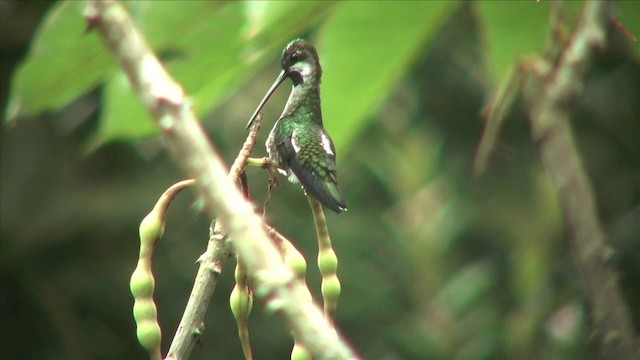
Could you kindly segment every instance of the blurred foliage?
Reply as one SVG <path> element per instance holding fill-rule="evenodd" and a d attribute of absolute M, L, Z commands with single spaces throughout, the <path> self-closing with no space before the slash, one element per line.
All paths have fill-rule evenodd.
<path fill-rule="evenodd" d="M 511 113 L 485 176 L 471 178 L 471 163 L 482 129 L 481 109 L 506 70 L 519 58 L 541 52 L 548 32 L 548 4 L 532 2 L 175 2 L 127 2 L 137 25 L 192 99 L 215 143 L 228 162 L 234 158 L 246 134 L 243 125 L 278 72 L 279 51 L 293 37 L 305 37 L 317 43 L 325 73 L 322 91 L 325 122 L 339 151 L 339 176 L 350 206 L 348 214 L 326 214 L 340 263 L 339 273 L 343 287 L 336 321 L 364 358 L 598 358 L 588 319 L 588 308 L 578 284 L 555 191 L 538 160 L 523 107 Z M 81 2 L 1 2 L 2 111 L 0 183 L 1 357 L 5 359 L 105 359 L 146 357 L 136 341 L 128 281 L 138 253 L 137 225 L 164 189 L 183 176 L 155 135 L 156 131 L 96 33 L 85 33 Z M 638 46 L 611 26 L 609 47 L 603 50 L 575 112 L 574 130 L 598 199 L 599 212 L 617 257 L 623 287 L 638 329 L 640 325 L 640 69 Z M 196 269 L 194 262 L 205 248 L 209 221 L 196 211 L 193 194 L 183 193 L 170 208 L 165 238 L 160 241 L 155 261 L 156 295 L 166 350 L 189 294 Z M 231 260 L 214 294 L 201 344 L 195 347 L 192 359 L 243 357 L 228 302 L 233 280 Z M 283 182 L 269 204 L 268 221 L 297 242 L 312 264 L 316 253 L 314 228 L 306 200 L 298 188 Z M 256 308 L 249 323 L 256 358 L 287 358 L 293 341 L 279 322 Z M 640 33 L 638 2 L 619 2 L 616 7 L 620 22 L 638 37 Z M 263 202 L 267 176 L 262 170 L 249 169 L 249 182 L 257 204 Z M 262 142 L 288 94 L 282 89 L 267 107 Z M 580 2 L 567 7 L 569 26 L 579 21 Z M 320 276 L 310 267 L 308 280 L 314 294 L 319 295 Z"/>

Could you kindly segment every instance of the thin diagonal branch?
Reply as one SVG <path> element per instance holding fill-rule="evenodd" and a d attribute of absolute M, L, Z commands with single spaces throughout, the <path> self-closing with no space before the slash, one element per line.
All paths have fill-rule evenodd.
<path fill-rule="evenodd" d="M 211 227 L 210 236 L 206 252 L 198 259 L 199 267 L 189 299 L 181 320 L 167 355 L 167 359 L 183 359 L 188 357 L 204 328 L 204 318 L 217 283 L 219 276 L 223 269 L 224 263 L 231 253 L 227 237 L 224 234 L 219 222 L 215 222 Z M 260 127 L 262 116 L 258 116 L 229 173 L 229 178 L 234 184 L 238 182 L 239 175 L 246 166 L 248 158 L 252 148 L 255 144 L 257 133 Z"/>
<path fill-rule="evenodd" d="M 607 1 L 587 1 L 585 7 L 582 22 L 575 32 L 568 45 L 561 53 L 556 65 L 549 59 L 537 63 L 538 74 L 531 72 L 523 89 L 523 95 L 530 107 L 530 118 L 532 133 L 538 144 L 542 160 L 558 191 L 570 233 L 571 248 L 581 275 L 582 287 L 590 304 L 593 323 L 605 356 L 612 359 L 625 359 L 638 358 L 638 348 L 627 305 L 623 298 L 615 268 L 611 261 L 611 252 L 606 243 L 606 237 L 596 213 L 596 203 L 591 185 L 583 167 L 580 155 L 577 151 L 570 125 L 570 113 L 574 100 L 581 95 L 586 82 L 587 72 L 598 50 L 604 47 L 607 23 L 611 17 L 611 3 Z"/>

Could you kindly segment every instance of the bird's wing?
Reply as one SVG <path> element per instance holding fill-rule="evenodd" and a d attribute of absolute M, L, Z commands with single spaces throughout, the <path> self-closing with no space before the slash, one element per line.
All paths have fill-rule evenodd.
<path fill-rule="evenodd" d="M 314 139 L 312 145 L 302 146 L 304 140 L 302 131 L 293 130 L 290 140 L 278 145 L 278 151 L 281 158 L 296 176 L 307 193 L 313 196 L 326 206 L 338 213 L 346 208 L 346 203 L 337 181 L 335 149 L 328 135 L 321 129 L 320 133 L 321 139 Z"/>

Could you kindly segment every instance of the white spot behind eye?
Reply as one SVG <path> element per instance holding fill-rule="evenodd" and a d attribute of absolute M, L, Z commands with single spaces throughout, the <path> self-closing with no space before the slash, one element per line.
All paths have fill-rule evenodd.
<path fill-rule="evenodd" d="M 301 76 L 303 80 L 303 84 L 304 82 L 305 84 L 311 75 L 313 70 L 313 66 L 309 63 L 304 61 L 302 62 L 296 63 L 296 64 L 292 66 L 291 70 L 298 72 Z"/>

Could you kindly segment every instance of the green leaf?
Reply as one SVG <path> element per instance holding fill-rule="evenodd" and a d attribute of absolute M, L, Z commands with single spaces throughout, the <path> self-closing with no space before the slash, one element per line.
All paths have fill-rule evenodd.
<path fill-rule="evenodd" d="M 168 70 L 183 87 L 192 100 L 199 115 L 209 111 L 232 94 L 269 59 L 276 59 L 284 44 L 297 35 L 307 30 L 328 13 L 335 3 L 317 2 L 270 2 L 265 4 L 252 2 L 165 2 L 126 2 L 129 12 L 157 54 L 164 55 L 164 62 Z M 96 33 L 85 34 L 86 24 L 83 14 L 83 3 L 67 1 L 54 6 L 36 33 L 30 53 L 18 70 L 13 80 L 7 118 L 11 120 L 45 111 L 56 111 L 105 81 L 106 86 L 103 96 L 104 104 L 100 127 L 92 142 L 94 146 L 115 139 L 135 139 L 155 135 L 158 130 L 151 124 L 150 119 L 127 84 Z"/>
<path fill-rule="evenodd" d="M 322 96 L 325 125 L 332 136 L 338 151 L 343 150 L 360 132 L 368 122 L 368 116 L 374 113 L 382 101 L 392 89 L 394 85 L 407 71 L 433 34 L 448 16 L 451 9 L 459 3 L 453 2 L 374 2 L 343 2 L 333 15 L 320 29 L 318 46 L 324 70 Z"/>
<path fill-rule="evenodd" d="M 510 66 L 525 56 L 532 55 L 542 55 L 548 30 L 549 14 L 548 4 L 542 2 L 524 1 L 482 1 L 474 3 L 479 14 L 478 18 L 484 30 L 487 57 L 486 61 L 489 65 L 490 79 L 494 84 L 498 84 Z"/>
<path fill-rule="evenodd" d="M 136 24 L 150 44 L 157 56 L 165 54 L 164 66 L 170 74 L 182 87 L 195 105 L 195 109 L 200 115 L 203 109 L 210 109 L 217 100 L 211 97 L 201 98 L 194 94 L 201 88 L 209 85 L 222 74 L 227 75 L 224 71 L 229 65 L 229 60 L 238 50 L 233 45 L 235 38 L 229 34 L 237 34 L 243 20 L 242 14 L 238 11 L 239 6 L 214 2 L 186 2 L 169 1 L 165 2 L 139 2 L 129 3 L 129 11 Z M 92 148 L 113 140 L 133 140 L 157 135 L 160 131 L 153 123 L 151 116 L 142 105 L 123 75 L 119 71 L 116 77 L 108 80 L 103 98 L 104 111 L 100 120 L 100 127 L 91 144 Z"/>
<path fill-rule="evenodd" d="M 32 116 L 41 112 L 58 110 L 73 100 L 96 86 L 110 73 L 114 70 L 113 62 L 95 33 L 85 34 L 86 23 L 82 14 L 82 3 L 67 1 L 55 4 L 36 32 L 31 49 L 26 59 L 19 67 L 12 80 L 10 97 L 6 117 L 7 121 L 12 122 L 23 116 Z"/>
<path fill-rule="evenodd" d="M 143 106 L 139 98 L 132 90 L 129 82 L 123 72 L 118 72 L 105 83 L 102 95 L 103 99 L 103 106 L 102 115 L 97 134 L 90 143 L 87 150 L 91 151 L 111 140 L 119 139 L 126 140 L 131 140 L 149 137 L 157 133 L 158 129 L 151 117 Z"/>
<path fill-rule="evenodd" d="M 171 64 L 171 69 L 179 80 L 184 84 L 188 92 L 195 100 L 196 108 L 201 114 L 207 112 L 236 92 L 239 87 L 250 78 L 268 61 L 277 60 L 284 45 L 292 38 L 305 31 L 331 9 L 333 3 L 319 2 L 249 2 L 235 3 L 226 7 L 215 17 L 209 20 L 210 26 L 204 27 L 202 32 L 196 33 L 185 41 L 193 45 L 194 57 L 187 62 Z M 252 108 L 247 110 L 247 117 L 254 110 Z"/>
<path fill-rule="evenodd" d="M 199 116 L 210 111 L 237 91 L 244 82 L 256 73 L 267 60 L 277 58 L 284 44 L 296 34 L 305 30 L 330 9 L 334 5 L 321 2 L 269 2 L 264 4 L 251 2 L 220 3 L 216 2 L 137 2 L 130 4 L 130 12 L 157 53 L 171 54 L 165 61 L 166 68 L 185 90 L 194 105 L 194 109 Z M 148 126 L 150 118 L 142 108 L 132 103 L 138 99 L 131 91 L 124 88 L 116 82 L 109 89 L 121 89 L 107 91 L 104 98 L 106 110 L 95 143 L 99 144 L 118 138 L 133 139 L 157 135 L 158 129 Z M 247 110 L 247 116 L 253 112 L 252 108 Z"/>
<path fill-rule="evenodd" d="M 181 52 L 187 50 L 191 45 L 188 40 L 195 33 L 201 33 L 205 28 L 210 26 L 211 19 L 230 4 L 224 2 L 198 1 L 136 1 L 126 3 L 130 15 L 138 30 L 144 34 L 145 38 L 154 50 L 160 52 L 171 50 Z M 203 46 L 207 45 L 205 40 Z"/>
<path fill-rule="evenodd" d="M 315 1 L 253 1 L 243 3 L 248 22 L 244 32 L 245 37 L 255 43 L 260 43 L 267 42 L 274 43 L 273 38 L 277 36 L 280 39 L 291 40 L 291 37 L 304 31 L 314 26 L 319 19 L 323 18 L 331 12 L 339 3 L 337 2 Z M 276 44 L 281 48 L 286 44 Z"/>
<path fill-rule="evenodd" d="M 615 13 L 620 23 L 632 36 L 636 38 L 635 44 L 631 39 L 628 39 L 630 46 L 635 50 L 636 60 L 640 60 L 640 2 L 636 1 L 617 1 L 616 4 L 617 5 Z M 625 31 L 620 29 L 616 31 Z"/>

